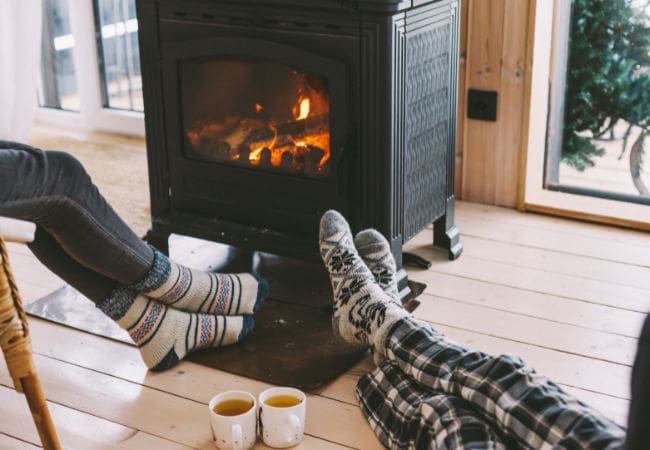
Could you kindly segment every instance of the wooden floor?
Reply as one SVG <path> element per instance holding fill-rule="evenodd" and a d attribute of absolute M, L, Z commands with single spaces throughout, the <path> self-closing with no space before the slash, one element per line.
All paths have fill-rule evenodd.
<path fill-rule="evenodd" d="M 442 252 L 431 250 L 431 230 L 426 230 L 409 243 L 406 248 L 434 261 L 431 270 L 410 270 L 410 277 L 428 284 L 415 315 L 462 343 L 494 353 L 513 353 L 619 423 L 625 423 L 629 400 L 629 381 L 637 337 L 645 312 L 650 310 L 650 236 L 643 233 L 558 219 L 461 202 L 456 214 L 465 250 L 460 260 L 448 262 Z M 206 403 L 218 391 L 235 388 L 258 393 L 266 384 L 185 362 L 164 373 L 148 373 L 135 348 L 31 318 L 36 363 L 65 449 L 119 448 L 124 449 L 164 449 L 211 448 Z M 299 449 L 381 448 L 356 405 L 353 389 L 359 376 L 373 367 L 369 358 L 326 388 L 309 396 L 307 437 Z M 0 448 L 32 449 L 38 442 L 24 399 L 14 392 L 4 365 L 0 364 Z M 11 245 L 12 262 L 25 297 L 31 301 L 59 286 L 62 282 L 40 265 L 24 246 Z"/>

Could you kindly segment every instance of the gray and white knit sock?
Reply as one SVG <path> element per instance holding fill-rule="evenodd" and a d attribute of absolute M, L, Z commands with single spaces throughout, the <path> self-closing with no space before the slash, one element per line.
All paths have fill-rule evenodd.
<path fill-rule="evenodd" d="M 163 254 L 154 249 L 154 262 L 152 267 L 142 280 L 128 287 L 129 288 L 177 309 L 192 312 L 198 312 L 216 315 L 234 315 L 253 314 L 261 305 L 268 293 L 268 284 L 264 279 L 248 273 L 234 274 L 223 274 L 191 269 L 172 261 Z"/>
<path fill-rule="evenodd" d="M 127 331 L 138 348 L 147 367 L 155 371 L 165 370 L 175 365 L 189 353 L 200 349 L 220 347 L 233 344 L 241 340 L 253 330 L 254 320 L 252 316 L 221 316 L 179 311 L 122 287 L 117 289 L 104 301 L 97 306 Z"/>
<path fill-rule="evenodd" d="M 323 216 L 320 223 L 320 253 L 329 273 L 334 294 L 334 314 L 332 322 L 334 331 L 347 342 L 353 344 L 371 344 L 377 352 L 385 352 L 384 343 L 388 333 L 394 324 L 402 318 L 408 316 L 408 312 L 394 303 L 376 282 L 371 272 L 357 252 L 349 226 L 346 221 L 337 211 L 329 210 Z"/>
<path fill-rule="evenodd" d="M 397 284 L 396 269 L 396 263 L 388 242 L 384 236 L 378 231 L 373 229 L 367 229 L 360 232 L 355 236 L 354 243 L 359 254 L 373 275 L 376 282 L 391 299 L 401 306 Z"/>

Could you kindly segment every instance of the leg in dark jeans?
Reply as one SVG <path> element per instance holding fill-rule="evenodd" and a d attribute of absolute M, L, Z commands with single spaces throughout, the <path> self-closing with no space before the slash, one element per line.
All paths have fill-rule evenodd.
<path fill-rule="evenodd" d="M 34 241 L 30 245 L 31 250 L 50 269 L 86 296 L 96 302 L 102 311 L 110 313 L 111 304 L 106 305 L 106 300 L 120 291 L 132 299 L 129 307 L 124 315 L 116 319 L 117 323 L 129 333 L 141 352 L 145 365 L 154 370 L 164 370 L 174 365 L 190 351 L 235 343 L 249 333 L 252 327 L 252 319 L 244 317 L 207 316 L 203 314 L 182 312 L 166 306 L 161 303 L 136 293 L 112 280 L 81 265 L 69 256 L 59 244 L 41 227 L 37 227 Z"/>
<path fill-rule="evenodd" d="M 154 253 L 123 221 L 101 195 L 80 163 L 70 155 L 60 152 L 46 152 L 20 144 L 0 141 L 0 215 L 35 222 L 44 230 L 75 260 L 83 266 L 122 284 L 130 284 L 142 279 L 153 264 Z"/>
<path fill-rule="evenodd" d="M 58 242 L 41 227 L 37 226 L 34 239 L 28 246 L 34 254 L 46 267 L 88 298 L 97 304 L 103 302 L 113 292 L 119 287 L 119 283 L 88 268 L 80 264 L 75 260 L 60 246 Z"/>
<path fill-rule="evenodd" d="M 173 365 L 193 350 L 233 344 L 251 332 L 254 322 L 251 314 L 260 306 L 268 291 L 266 283 L 251 274 L 215 274 L 193 270 L 175 263 L 140 240 L 118 216 L 100 194 L 79 162 L 70 155 L 60 152 L 46 152 L 21 144 L 0 141 L 0 215 L 35 222 L 37 226 L 35 240 L 30 246 L 38 258 L 65 280 L 95 302 L 102 311 L 127 330 L 139 349 L 147 366 L 157 370 L 163 370 Z"/>
<path fill-rule="evenodd" d="M 184 311 L 223 315 L 245 315 L 254 313 L 268 292 L 266 282 L 251 274 L 212 274 L 201 271 L 195 271 L 172 262 L 165 255 L 153 250 L 132 232 L 100 194 L 81 165 L 74 157 L 62 152 L 46 152 L 21 144 L 0 141 L 0 215 L 35 222 L 61 246 L 66 253 L 81 265 L 149 297 Z M 105 312 L 115 319 L 122 317 L 134 299 L 124 292 L 117 292 L 110 302 L 114 305 Z"/>

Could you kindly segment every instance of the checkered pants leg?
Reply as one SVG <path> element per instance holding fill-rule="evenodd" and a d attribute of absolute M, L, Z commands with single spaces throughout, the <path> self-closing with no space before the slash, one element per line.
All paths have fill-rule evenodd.
<path fill-rule="evenodd" d="M 362 378 L 357 387 L 357 393 L 364 413 L 384 444 L 392 448 L 495 448 L 507 442 L 507 448 L 546 449 L 622 449 L 625 434 L 623 429 L 601 414 L 563 391 L 559 386 L 524 365 L 520 358 L 507 355 L 493 356 L 463 348 L 429 327 L 406 318 L 397 323 L 387 338 L 386 347 L 386 360 L 375 372 Z M 483 431 L 483 440 L 465 436 L 478 429 L 473 424 L 470 413 L 475 411 L 480 419 L 496 431 L 492 433 Z M 440 444 L 437 434 L 441 429 L 444 435 Z M 416 401 L 416 409 L 408 409 L 411 401 Z M 382 397 L 390 396 L 393 399 L 381 401 Z M 431 404 L 444 405 L 436 410 Z M 417 421 L 411 416 L 417 410 Z M 442 417 L 449 418 L 449 422 L 443 422 Z"/>
<path fill-rule="evenodd" d="M 485 450 L 504 450 L 508 448 L 496 430 L 485 422 L 480 414 L 466 401 L 458 397 L 434 392 L 419 385 L 395 364 L 384 360 L 376 370 L 362 377 L 357 386 L 357 395 L 363 412 L 381 443 L 392 449 L 462 449 Z"/>

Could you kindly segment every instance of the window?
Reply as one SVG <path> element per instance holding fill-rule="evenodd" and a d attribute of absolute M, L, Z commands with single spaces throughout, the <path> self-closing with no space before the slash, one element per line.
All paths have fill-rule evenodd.
<path fill-rule="evenodd" d="M 650 48 L 646 2 L 638 0 L 618 0 L 612 3 L 592 0 L 572 0 L 572 2 L 536 2 L 534 24 L 534 38 L 528 51 L 532 65 L 530 84 L 530 108 L 527 120 L 527 144 L 524 207 L 528 210 L 546 212 L 646 229 L 650 228 L 650 198 L 640 185 L 639 180 L 646 186 L 650 185 L 647 166 L 639 165 L 638 157 L 647 145 L 645 134 L 650 116 L 648 89 L 636 89 L 635 83 L 650 81 L 650 64 L 640 63 L 626 70 L 624 59 L 630 39 L 619 39 L 618 33 L 631 23 L 638 21 L 642 44 L 633 56 L 647 61 Z M 581 92 L 578 99 L 586 104 L 576 108 L 570 96 L 576 93 L 572 70 L 583 71 L 589 83 L 601 83 L 602 87 L 593 91 L 601 95 L 619 82 L 633 88 L 608 91 L 602 100 L 631 100 L 625 108 L 598 108 L 615 113 L 598 116 L 591 109 L 596 99 Z M 609 50 L 609 55 L 596 58 L 597 62 L 588 64 L 579 60 L 588 56 L 586 51 L 571 53 L 571 36 L 580 25 L 580 11 L 588 11 L 584 19 L 602 27 L 602 42 L 596 42 L 592 35 L 586 45 L 592 53 L 600 47 Z M 612 7 L 614 3 L 631 15 L 627 20 L 616 19 L 622 10 L 599 14 L 600 19 L 594 21 L 596 9 Z M 593 126 L 576 123 L 571 115 L 578 113 L 592 118 Z M 621 164 L 618 168 L 601 166 L 600 172 L 589 172 L 604 164 Z M 611 74 L 622 69 L 620 80 Z M 615 50 L 615 41 L 624 46 Z M 598 178 L 608 172 L 607 180 Z M 635 91 L 641 96 L 632 100 Z M 578 84 L 580 90 L 586 85 Z"/>
<path fill-rule="evenodd" d="M 100 51 L 103 74 L 102 82 L 105 107 L 123 109 L 135 111 L 143 111 L 142 92 L 142 85 L 140 73 L 140 63 L 138 43 L 138 23 L 136 17 L 134 0 L 97 0 L 97 11 L 100 35 Z"/>
<path fill-rule="evenodd" d="M 603 2 L 590 0 L 574 0 L 557 6 L 566 10 L 566 14 L 556 17 L 555 72 L 552 76 L 550 135 L 547 152 L 548 159 L 545 183 L 548 189 L 650 205 L 650 164 L 643 164 L 644 151 L 650 143 L 650 38 L 650 7 L 645 0 L 623 0 Z"/>
<path fill-rule="evenodd" d="M 142 88 L 140 72 L 135 0 L 97 0 L 93 1 L 61 0 L 44 0 L 43 14 L 42 73 L 39 89 L 39 101 L 41 108 L 37 117 L 40 122 L 85 129 L 107 131 L 138 135 L 144 135 Z"/>
<path fill-rule="evenodd" d="M 71 30 L 67 0 L 44 0 L 43 5 L 43 26 L 41 52 L 41 83 L 39 87 L 39 104 L 43 106 L 73 111 L 79 111 L 80 105 L 75 73 L 73 56 L 74 48 L 74 40 Z"/>

